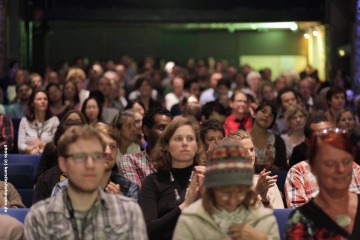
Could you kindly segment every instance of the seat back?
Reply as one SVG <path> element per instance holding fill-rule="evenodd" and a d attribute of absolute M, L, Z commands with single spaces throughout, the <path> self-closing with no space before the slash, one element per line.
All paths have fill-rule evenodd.
<path fill-rule="evenodd" d="M 41 156 L 41 155 L 20 154 L 19 154 L 7 154 L 6 158 L 7 160 L 7 164 L 29 164 L 33 165 L 33 173 L 34 177 L 35 177 L 37 169 Z M 4 154 L 0 154 L 0 162 L 4 164 Z"/>
<path fill-rule="evenodd" d="M 285 196 L 285 192 L 284 188 L 285 182 L 287 175 L 288 172 L 286 171 L 272 171 L 271 176 L 277 175 L 278 176 L 277 181 L 277 185 L 279 189 L 283 196 L 283 197 Z"/>
<path fill-rule="evenodd" d="M 11 183 L 17 189 L 33 189 L 34 187 L 34 177 L 33 173 L 24 173 L 20 174 L 8 174 L 7 177 L 7 182 Z M 4 172 L 0 172 L 0 180 L 4 181 L 5 179 Z"/>
<path fill-rule="evenodd" d="M 11 216 L 15 218 L 24 224 L 25 218 L 29 210 L 28 208 L 8 208 L 6 211 L 4 208 L 0 208 L 0 214 L 5 214 Z"/>
<path fill-rule="evenodd" d="M 22 201 L 27 208 L 30 208 L 32 206 L 33 196 L 34 190 L 32 189 L 17 189 L 17 190 L 21 196 L 22 197 Z"/>
<path fill-rule="evenodd" d="M 14 147 L 12 151 L 10 152 L 14 153 L 18 153 L 18 137 L 19 127 L 21 119 L 14 119 L 16 118 L 12 119 L 13 126 L 14 130 Z"/>
<path fill-rule="evenodd" d="M 277 221 L 278 226 L 280 235 L 280 239 L 283 240 L 285 239 L 286 227 L 286 223 L 288 218 L 290 214 L 294 209 L 290 209 L 292 208 L 288 209 L 275 209 L 274 208 L 273 213 Z"/>
<path fill-rule="evenodd" d="M 33 169 L 33 165 L 29 163 L 30 164 L 12 163 L 11 164 L 3 165 L 5 164 L 0 164 L 0 169 L 3 169 L 7 171 L 7 174 L 16 174 L 29 173 L 33 174 L 34 170 Z"/>

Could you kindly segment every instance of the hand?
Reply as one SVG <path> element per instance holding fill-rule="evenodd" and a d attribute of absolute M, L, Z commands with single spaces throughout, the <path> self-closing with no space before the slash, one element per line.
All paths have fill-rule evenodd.
<path fill-rule="evenodd" d="M 245 240 L 265 239 L 267 239 L 267 236 L 251 226 L 247 224 L 235 224 L 231 226 L 230 226 L 228 230 L 228 234 L 230 235 L 232 240 L 238 239 Z"/>
<path fill-rule="evenodd" d="M 209 145 L 207 150 L 206 151 L 207 155 L 209 155 L 212 151 L 216 144 L 214 143 L 216 142 L 211 142 Z"/>
<path fill-rule="evenodd" d="M 192 203 L 197 200 L 199 190 L 198 187 L 198 178 L 197 174 L 193 174 L 192 180 L 191 181 L 188 187 L 187 192 L 185 196 L 185 199 L 183 203 L 179 205 L 179 207 L 181 210 L 188 206 Z"/>
<path fill-rule="evenodd" d="M 37 146 L 33 146 L 31 150 L 30 154 L 35 155 L 40 153 L 40 148 Z"/>
<path fill-rule="evenodd" d="M 34 139 L 30 141 L 30 145 L 35 146 L 40 146 L 42 143 L 40 139 Z"/>
<path fill-rule="evenodd" d="M 105 188 L 105 192 L 115 194 L 121 194 L 121 192 L 120 185 L 118 184 L 116 184 L 112 182 L 110 182 Z"/>
<path fill-rule="evenodd" d="M 274 187 L 277 181 L 277 175 L 273 176 L 269 176 L 271 173 L 271 171 L 267 171 L 264 169 L 260 172 L 258 180 L 256 184 L 255 189 L 260 195 L 263 198 L 261 199 L 265 199 L 267 195 L 269 188 Z"/>
<path fill-rule="evenodd" d="M 203 185 L 204 179 L 205 178 L 206 166 L 195 166 L 194 168 L 198 178 L 198 183 L 197 192 L 199 192 Z"/>

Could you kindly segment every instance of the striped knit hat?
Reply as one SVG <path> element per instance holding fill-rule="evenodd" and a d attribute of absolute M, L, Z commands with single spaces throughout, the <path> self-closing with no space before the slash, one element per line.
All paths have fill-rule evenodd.
<path fill-rule="evenodd" d="M 220 145 L 215 146 L 207 162 L 206 167 L 207 165 L 205 176 L 204 184 L 206 189 L 213 187 L 227 186 L 232 185 L 240 185 L 253 186 L 253 181 L 254 167 L 253 167 L 251 158 L 248 153 L 247 149 L 240 146 L 235 142 L 230 140 L 226 140 L 219 144 Z"/>

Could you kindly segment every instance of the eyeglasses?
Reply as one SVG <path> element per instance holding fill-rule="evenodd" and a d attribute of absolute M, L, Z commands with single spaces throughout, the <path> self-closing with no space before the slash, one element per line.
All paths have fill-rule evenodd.
<path fill-rule="evenodd" d="M 324 129 L 314 132 L 313 136 L 314 135 L 318 137 L 325 136 L 332 134 L 342 134 L 347 135 L 348 133 L 345 129 L 337 128 L 327 128 L 325 129 Z"/>
<path fill-rule="evenodd" d="M 227 201 L 233 198 L 234 196 L 236 200 L 240 201 L 244 199 L 246 197 L 247 193 L 248 192 L 238 193 L 227 193 L 219 192 L 215 192 L 215 195 L 219 195 L 217 196 L 223 201 Z"/>
<path fill-rule="evenodd" d="M 94 163 L 103 163 L 104 161 L 104 154 L 100 152 L 89 153 L 85 153 L 82 152 L 78 153 L 70 154 L 63 156 L 66 158 L 71 158 L 74 162 L 78 164 L 82 164 L 86 162 L 88 162 L 87 161 L 89 157 L 90 156 Z"/>
<path fill-rule="evenodd" d="M 348 132 L 346 130 L 339 128 L 327 128 L 317 131 L 315 131 L 312 135 L 310 142 L 309 149 L 309 159 L 313 157 L 314 149 L 317 149 L 318 146 L 320 146 L 325 143 L 332 145 L 333 147 L 345 150 L 349 152 L 353 152 L 352 145 Z"/>

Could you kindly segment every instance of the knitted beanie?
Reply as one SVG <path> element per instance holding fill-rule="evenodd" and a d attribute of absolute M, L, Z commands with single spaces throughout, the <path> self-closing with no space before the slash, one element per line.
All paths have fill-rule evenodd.
<path fill-rule="evenodd" d="M 214 147 L 213 151 L 212 151 L 206 164 L 206 168 L 204 184 L 205 188 L 218 187 L 222 186 L 237 185 L 253 186 L 253 180 L 254 168 L 252 164 L 252 161 L 247 149 L 240 146 L 234 141 L 227 140 Z"/>

